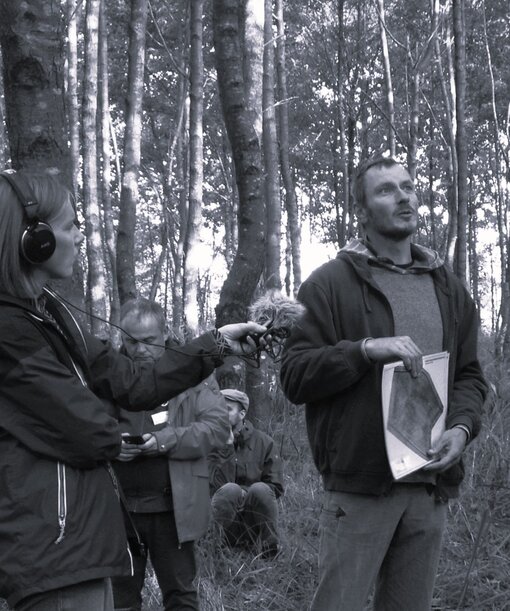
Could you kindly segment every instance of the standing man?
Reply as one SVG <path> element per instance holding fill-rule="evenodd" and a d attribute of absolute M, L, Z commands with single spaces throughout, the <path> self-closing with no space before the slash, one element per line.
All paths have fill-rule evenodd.
<path fill-rule="evenodd" d="M 379 611 L 429 611 L 447 510 L 446 498 L 456 496 L 464 474 L 460 457 L 467 443 L 477 435 L 487 388 L 477 358 L 477 318 L 474 304 L 459 280 L 446 267 L 435 252 L 411 242 L 418 223 L 418 201 L 409 172 L 393 159 L 378 157 L 360 166 L 354 186 L 355 209 L 365 234 L 365 240 L 352 240 L 335 258 L 314 271 L 300 289 L 298 297 L 308 310 L 286 343 L 281 372 L 282 385 L 292 403 L 306 403 L 307 429 L 316 465 L 322 476 L 325 489 L 322 513 L 318 587 L 312 603 L 313 611 L 361 611 L 375 582 L 375 609 Z M 445 433 L 429 453 L 432 464 L 396 483 L 391 474 L 385 449 L 381 401 L 381 376 L 384 363 L 401 360 L 414 378 L 422 369 L 422 356 L 444 350 L 449 352 L 449 390 Z"/>
<path fill-rule="evenodd" d="M 278 551 L 277 521 L 278 517 L 277 498 L 283 494 L 283 482 L 282 465 L 273 440 L 270 436 L 255 428 L 245 418 L 249 405 L 249 398 L 244 392 L 234 389 L 224 389 L 220 391 L 225 398 L 228 409 L 231 434 L 224 448 L 212 452 L 209 457 L 210 479 L 212 498 L 212 511 L 214 520 L 222 526 L 227 540 L 231 545 L 247 545 L 251 547 L 259 541 L 264 557 L 274 557 Z"/>
<path fill-rule="evenodd" d="M 167 403 L 152 411 L 131 412 L 118 408 L 117 415 L 123 438 L 121 452 L 114 466 L 125 496 L 130 517 L 150 557 L 162 594 L 164 611 L 199 610 L 195 580 L 196 575 L 194 544 L 207 530 L 209 518 L 209 496 L 207 454 L 216 447 L 222 447 L 227 439 L 230 431 L 227 408 L 214 377 L 210 376 L 199 385 L 182 393 Z M 159 304 L 143 299 L 128 301 L 121 310 L 121 325 L 127 333 L 122 335 L 123 349 L 134 361 L 158 360 L 163 352 L 167 337 L 164 313 Z M 134 572 L 133 577 L 119 577 L 112 579 L 116 611 L 140 611 L 146 564 L 146 556 L 133 556 Z M 128 532 L 132 524 L 127 524 Z"/>

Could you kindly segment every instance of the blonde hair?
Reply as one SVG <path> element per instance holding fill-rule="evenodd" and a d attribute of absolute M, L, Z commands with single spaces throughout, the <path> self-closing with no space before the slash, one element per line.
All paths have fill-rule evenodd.
<path fill-rule="evenodd" d="M 0 178 L 0 291 L 19 298 L 37 298 L 40 291 L 34 280 L 33 273 L 35 266 L 24 259 L 21 253 L 20 246 L 21 237 L 27 225 L 27 219 L 21 202 L 7 180 Z M 72 197 L 71 192 L 52 176 L 30 174 L 22 172 L 23 177 L 27 181 L 38 204 L 37 213 L 38 219 L 51 225 L 52 220 L 56 217 L 62 208 Z"/>

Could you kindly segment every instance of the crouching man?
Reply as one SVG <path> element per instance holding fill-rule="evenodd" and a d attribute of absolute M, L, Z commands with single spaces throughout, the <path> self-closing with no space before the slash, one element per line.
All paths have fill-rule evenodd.
<path fill-rule="evenodd" d="M 226 540 L 230 545 L 252 547 L 259 546 L 265 557 L 273 557 L 278 551 L 277 521 L 278 517 L 277 498 L 283 494 L 282 466 L 272 438 L 263 432 L 254 428 L 245 418 L 249 405 L 249 398 L 244 392 L 233 389 L 225 389 L 221 391 L 227 404 L 231 429 L 230 437 L 224 448 L 212 452 L 209 457 L 210 484 L 212 496 L 212 518 L 222 527 Z"/>

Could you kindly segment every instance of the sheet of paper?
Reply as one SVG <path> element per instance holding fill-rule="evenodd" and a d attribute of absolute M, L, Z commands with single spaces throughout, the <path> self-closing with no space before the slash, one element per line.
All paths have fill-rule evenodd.
<path fill-rule="evenodd" d="M 424 372 L 417 378 L 413 378 L 405 369 L 401 360 L 384 366 L 382 378 L 382 404 L 386 449 L 392 474 L 397 480 L 420 469 L 430 461 L 425 453 L 444 431 L 448 397 L 448 371 L 449 355 L 446 351 L 423 357 Z"/>

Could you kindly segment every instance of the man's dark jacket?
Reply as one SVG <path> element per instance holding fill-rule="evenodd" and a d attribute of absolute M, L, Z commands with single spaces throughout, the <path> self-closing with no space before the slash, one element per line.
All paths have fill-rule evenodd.
<path fill-rule="evenodd" d="M 226 483 L 236 483 L 246 490 L 253 484 L 257 482 L 263 482 L 270 486 L 277 498 L 284 493 L 282 464 L 273 440 L 269 435 L 255 428 L 249 421 L 245 421 L 241 430 L 234 443 L 222 449 L 216 450 L 209 455 L 210 489 L 212 494 Z"/>
<path fill-rule="evenodd" d="M 363 338 L 394 337 L 394 322 L 390 304 L 373 279 L 368 257 L 342 250 L 335 259 L 321 266 L 301 286 L 298 298 L 307 308 L 307 312 L 287 340 L 281 366 L 281 380 L 285 393 L 294 404 L 305 403 L 308 435 L 316 465 L 328 490 L 379 495 L 388 492 L 393 480 L 385 449 L 380 390 L 381 386 L 382 364 L 370 364 L 364 357 L 361 349 Z M 431 271 L 443 323 L 443 350 L 450 352 L 446 429 L 458 424 L 466 425 L 473 437 L 479 432 L 481 412 L 487 389 L 477 357 L 477 317 L 473 301 L 457 278 L 442 265 Z M 462 465 L 455 465 L 437 479 L 442 495 L 455 496 L 463 476 Z"/>
<path fill-rule="evenodd" d="M 133 364 L 131 360 L 118 354 L 107 344 L 81 331 L 66 307 L 47 293 L 49 316 L 31 307 L 30 303 L 0 294 L 0 595 L 13 606 L 26 596 L 94 579 L 131 573 L 131 563 L 116 486 L 108 461 L 119 454 L 121 438 L 116 420 L 108 414 L 102 399 L 119 402 L 129 408 L 150 409 L 198 382 L 213 370 L 213 361 L 207 356 L 218 351 L 212 334 L 206 334 L 181 349 L 190 355 L 167 351 L 157 365 Z"/>

